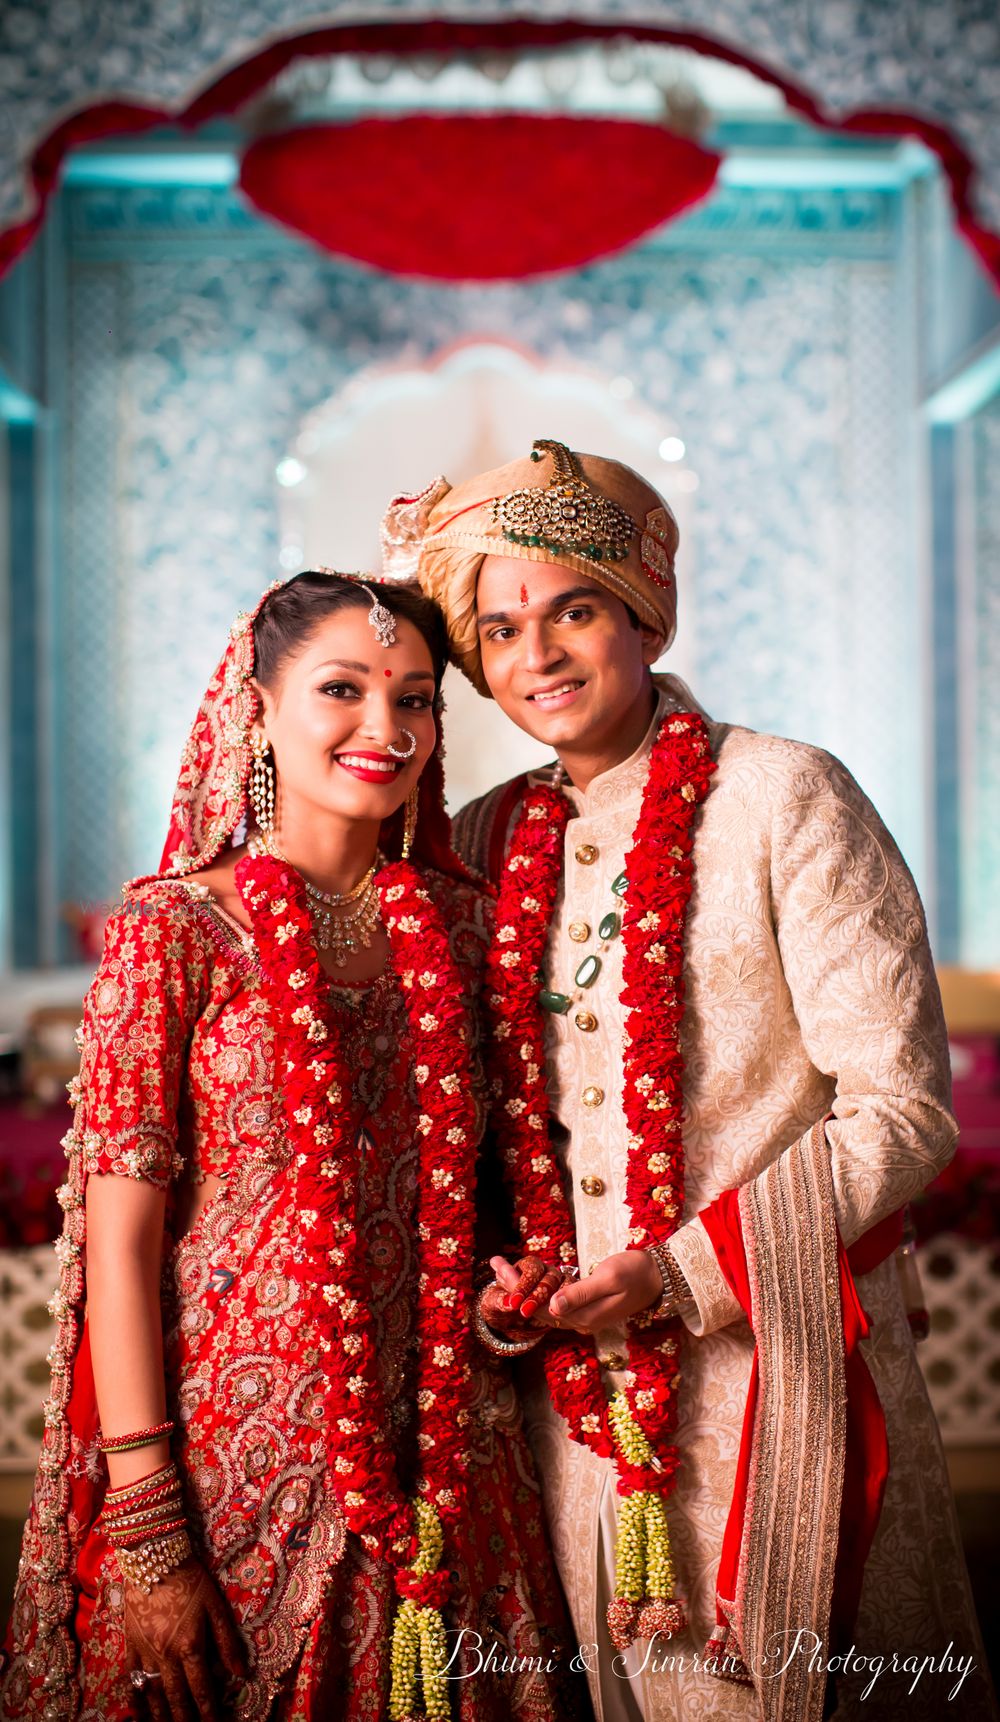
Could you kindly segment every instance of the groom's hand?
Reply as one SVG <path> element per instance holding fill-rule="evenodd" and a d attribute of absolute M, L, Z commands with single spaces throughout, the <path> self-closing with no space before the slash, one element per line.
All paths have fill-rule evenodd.
<path fill-rule="evenodd" d="M 644 1250 L 631 1250 L 612 1255 L 597 1265 L 587 1277 L 560 1288 L 550 1300 L 549 1311 L 559 1327 L 589 1334 L 620 1323 L 659 1301 L 663 1293 L 662 1277 L 654 1259 Z"/>
<path fill-rule="evenodd" d="M 498 1255 L 490 1259 L 497 1283 L 485 1289 L 481 1304 L 482 1313 L 489 1326 L 497 1332 L 515 1337 L 529 1330 L 553 1325 L 548 1313 L 549 1300 L 563 1283 L 565 1277 L 561 1268 L 547 1263 L 538 1255 L 525 1255 L 513 1264 Z"/>

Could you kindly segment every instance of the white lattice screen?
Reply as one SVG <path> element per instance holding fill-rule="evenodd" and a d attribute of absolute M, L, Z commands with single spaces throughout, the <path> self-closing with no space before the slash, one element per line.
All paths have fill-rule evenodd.
<path fill-rule="evenodd" d="M 41 1404 L 47 1392 L 49 1377 L 47 1355 L 54 1333 L 54 1322 L 46 1307 L 59 1279 L 53 1246 L 45 1245 L 28 1249 L 0 1251 L 0 1473 L 21 1472 L 33 1468 L 42 1431 Z"/>
<path fill-rule="evenodd" d="M 930 1320 L 930 1335 L 917 1349 L 945 1446 L 1000 1446 L 1000 1245 L 975 1242 L 953 1234 L 941 1234 L 922 1247 L 918 1257 Z"/>

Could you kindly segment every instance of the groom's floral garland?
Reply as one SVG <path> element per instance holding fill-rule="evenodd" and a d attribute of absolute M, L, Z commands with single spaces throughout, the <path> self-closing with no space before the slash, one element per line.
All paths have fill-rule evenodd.
<path fill-rule="evenodd" d="M 256 855 L 240 860 L 235 879 L 251 919 L 276 1025 L 275 1070 L 284 1094 L 303 1244 L 300 1284 L 323 1340 L 329 1475 L 349 1528 L 394 1565 L 400 1598 L 393 1638 L 390 1716 L 397 1722 L 418 1715 L 417 1688 L 423 1686 L 423 1713 L 436 1721 L 450 1716 L 442 1607 L 449 1590 L 449 1572 L 442 1564 L 445 1528 L 455 1523 L 464 1507 L 467 1487 L 476 1126 L 461 982 L 441 916 L 413 866 L 403 861 L 383 867 L 376 880 L 394 968 L 402 986 L 419 1063 L 414 1070 L 420 1096 L 418 1364 L 416 1394 L 421 1475 L 417 1498 L 409 1502 L 399 1486 L 371 1324 L 366 1270 L 358 1245 L 358 1165 L 352 1077 L 327 1006 L 328 980 L 319 964 L 302 878 L 277 857 Z"/>
<path fill-rule="evenodd" d="M 629 1130 L 627 1196 L 631 1217 L 629 1248 L 641 1249 L 668 1236 L 678 1225 L 683 1209 L 682 1074 L 679 1034 L 683 1013 L 683 950 L 685 915 L 692 885 L 692 825 L 714 770 L 705 722 L 695 713 L 679 713 L 666 717 L 652 746 L 648 779 L 625 870 L 628 882 L 623 923 L 623 1003 L 627 1011 L 623 1103 Z M 496 936 L 487 965 L 488 996 L 493 1016 L 493 1074 L 507 1171 L 524 1249 L 575 1267 L 575 1230 L 567 1195 L 548 1141 L 544 1019 L 538 998 L 548 933 L 562 872 L 564 835 L 571 809 L 563 793 L 544 784 L 527 792 L 514 834 L 499 892 Z M 550 1393 L 573 1438 L 600 1455 L 615 1457 L 621 1504 L 615 1598 L 607 1613 L 613 1640 L 623 1648 L 637 1636 L 680 1629 L 685 1617 L 676 1598 L 663 1502 L 674 1487 L 679 1455 L 670 1440 L 675 1423 L 679 1347 L 675 1322 L 631 1329 L 625 1386 L 608 1404 L 592 1338 L 557 1331 L 547 1339 L 543 1356 Z"/>

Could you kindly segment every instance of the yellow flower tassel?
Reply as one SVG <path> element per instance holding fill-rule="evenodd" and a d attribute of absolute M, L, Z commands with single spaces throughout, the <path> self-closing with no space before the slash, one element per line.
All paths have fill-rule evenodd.
<path fill-rule="evenodd" d="M 633 1417 L 625 1391 L 620 1389 L 612 1396 L 609 1406 L 609 1417 L 617 1446 L 628 1463 L 634 1466 L 647 1466 L 653 1464 L 655 1455 L 643 1430 Z"/>
<path fill-rule="evenodd" d="M 444 1620 L 438 1607 L 419 1605 L 405 1596 L 398 1605 L 394 1622 L 391 1652 L 391 1688 L 389 1706 L 390 1722 L 415 1722 L 425 1716 L 429 1722 L 449 1722 L 451 1711 L 445 1667 L 448 1659 Z M 420 1496 L 414 1502 L 419 1548 L 411 1570 L 418 1578 L 437 1572 L 443 1552 L 444 1540 L 439 1517 L 433 1506 Z M 422 1699 L 418 1699 L 418 1688 L 422 1689 Z"/>
<path fill-rule="evenodd" d="M 609 1632 L 617 1648 L 623 1651 L 639 1637 L 653 1638 L 658 1633 L 668 1638 L 686 1627 L 683 1606 L 674 1599 L 675 1579 L 665 1506 L 662 1496 L 652 1491 L 637 1491 L 621 1499 L 616 1550 L 616 1595 L 608 1610 Z M 651 1465 L 654 1455 L 647 1437 L 632 1415 L 625 1392 L 619 1390 L 610 1401 L 609 1416 L 617 1446 L 630 1466 Z"/>
<path fill-rule="evenodd" d="M 622 1498 L 620 1505 L 615 1556 L 615 1596 L 637 1604 L 645 1600 L 647 1558 L 645 1504 L 648 1497 L 643 1493 L 636 1493 Z"/>
<path fill-rule="evenodd" d="M 419 1628 L 417 1622 L 417 1608 L 410 1599 L 402 1599 L 398 1604 L 394 1621 L 391 1649 L 391 1673 L 390 1716 L 393 1722 L 400 1722 L 414 1711 L 416 1703 L 417 1669 L 419 1654 Z"/>

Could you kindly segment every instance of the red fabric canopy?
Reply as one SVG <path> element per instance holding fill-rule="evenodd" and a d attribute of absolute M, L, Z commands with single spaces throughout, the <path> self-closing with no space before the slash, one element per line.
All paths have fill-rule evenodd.
<path fill-rule="evenodd" d="M 453 280 L 520 278 L 571 268 L 618 250 L 704 196 L 714 183 L 721 158 L 662 126 L 613 119 L 508 114 L 411 115 L 300 127 L 255 141 L 243 158 L 240 185 L 259 210 L 331 251 L 401 275 Z"/>
<path fill-rule="evenodd" d="M 833 119 L 813 92 L 723 37 L 687 29 L 617 21 L 597 24 L 567 18 L 554 21 L 518 18 L 475 22 L 435 19 L 418 21 L 328 25 L 268 42 L 199 91 L 190 101 L 171 108 L 106 98 L 57 122 L 35 149 L 26 170 L 37 205 L 29 215 L 0 233 L 0 275 L 33 239 L 66 155 L 78 145 L 98 138 L 139 134 L 156 126 L 173 124 L 192 131 L 211 119 L 236 112 L 297 57 L 336 54 L 394 54 L 400 56 L 493 50 L 508 53 L 556 47 L 575 41 L 611 41 L 623 37 L 684 47 L 743 66 L 780 89 L 791 107 L 814 123 L 836 131 L 918 137 L 937 153 L 949 178 L 959 227 L 1000 282 L 1000 235 L 982 226 L 970 203 L 974 165 L 955 138 L 941 124 L 916 112 L 864 108 Z"/>

